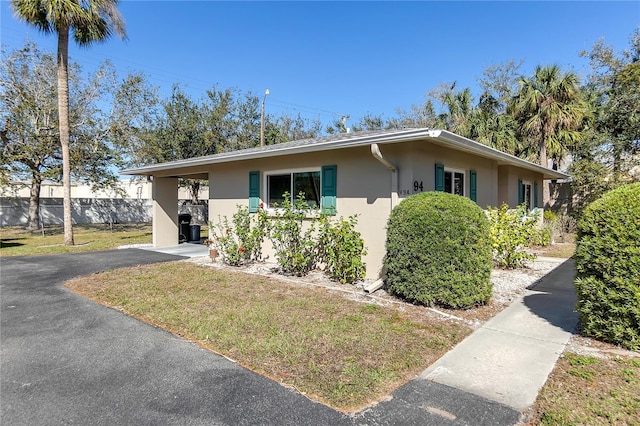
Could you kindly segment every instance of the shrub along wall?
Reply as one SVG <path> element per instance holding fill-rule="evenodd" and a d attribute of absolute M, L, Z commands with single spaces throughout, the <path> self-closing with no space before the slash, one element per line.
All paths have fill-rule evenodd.
<path fill-rule="evenodd" d="M 633 349 L 640 349 L 640 182 L 621 187 L 608 193 L 587 207 L 578 224 L 577 244 L 575 257 L 577 273 L 575 284 L 578 296 L 578 311 L 580 315 L 582 330 L 587 335 Z"/>
<path fill-rule="evenodd" d="M 490 275 L 492 267 L 492 253 L 489 222 L 484 211 L 470 199 L 441 192 L 426 192 L 406 197 L 391 213 L 388 223 L 385 264 L 387 272 L 386 288 L 393 294 L 411 301 L 427 305 L 439 305 L 456 308 L 466 308 L 485 303 L 490 299 L 492 290 Z"/>

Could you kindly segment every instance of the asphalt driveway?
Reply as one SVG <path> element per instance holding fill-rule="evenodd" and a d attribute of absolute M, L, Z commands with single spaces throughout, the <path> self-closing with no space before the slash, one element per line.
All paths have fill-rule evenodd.
<path fill-rule="evenodd" d="M 0 258 L 0 423 L 8 425 L 41 425 L 64 424 L 99 425 L 171 425 L 386 425 L 409 424 L 507 425 L 516 423 L 520 413 L 505 406 L 440 384 L 415 379 L 393 393 L 388 400 L 357 414 L 347 415 L 310 400 L 297 392 L 243 368 L 224 358 L 164 331 L 81 297 L 63 287 L 64 281 L 74 277 L 120 267 L 181 259 L 177 256 L 135 249 L 63 255 Z"/>

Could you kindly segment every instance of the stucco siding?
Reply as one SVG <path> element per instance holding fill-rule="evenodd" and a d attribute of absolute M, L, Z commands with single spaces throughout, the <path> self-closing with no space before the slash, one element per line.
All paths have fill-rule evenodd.
<path fill-rule="evenodd" d="M 265 201 L 265 183 L 264 174 L 275 171 L 319 168 L 325 165 L 337 165 L 337 218 L 358 215 L 358 224 L 357 229 L 362 235 L 366 243 L 368 253 L 364 260 L 367 265 L 367 277 L 375 277 L 379 275 L 385 251 L 386 221 L 391 209 L 391 172 L 373 158 L 368 149 L 361 147 L 356 148 L 279 157 L 211 166 L 209 173 L 209 218 L 216 225 L 221 217 L 230 217 L 237 211 L 237 205 L 247 206 L 249 194 L 249 171 L 261 171 L 261 199 Z M 274 253 L 268 242 L 264 247 L 263 253 L 273 259 Z"/>
<path fill-rule="evenodd" d="M 499 191 L 498 206 L 505 202 L 509 207 L 514 208 L 518 206 L 518 192 L 519 194 L 518 183 L 520 180 L 525 182 L 536 183 L 538 191 L 537 196 L 538 203 L 536 207 L 543 208 L 542 189 L 543 180 L 541 174 L 535 172 L 512 166 L 500 166 L 498 182 Z"/>
<path fill-rule="evenodd" d="M 358 147 L 337 150 L 317 152 L 214 165 L 210 166 L 209 177 L 210 198 L 209 209 L 210 220 L 215 224 L 224 216 L 231 217 L 237 209 L 237 205 L 248 205 L 250 171 L 260 171 L 261 200 L 265 202 L 265 173 L 290 170 L 318 169 L 325 165 L 337 165 L 337 217 L 358 216 L 358 230 L 364 238 L 368 253 L 365 259 L 368 279 L 380 277 L 385 252 L 386 226 L 391 209 L 392 172 L 372 156 L 369 147 Z M 465 196 L 469 196 L 469 169 L 477 172 L 477 202 L 482 207 L 498 204 L 498 167 L 495 161 L 460 152 L 454 151 L 428 141 L 418 141 L 381 146 L 383 157 L 398 169 L 398 187 L 399 201 L 414 193 L 435 190 L 435 163 L 442 163 L 448 168 L 465 171 Z M 273 260 L 274 253 L 268 242 L 262 252 Z"/>

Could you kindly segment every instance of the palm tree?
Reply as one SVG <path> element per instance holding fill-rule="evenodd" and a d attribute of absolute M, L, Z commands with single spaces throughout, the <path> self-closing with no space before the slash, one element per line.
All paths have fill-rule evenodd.
<path fill-rule="evenodd" d="M 71 32 L 74 40 L 81 46 L 88 46 L 94 43 L 106 40 L 114 33 L 123 38 L 125 37 L 125 29 L 124 22 L 117 8 L 118 0 L 90 0 L 86 1 L 72 0 L 12 0 L 12 7 L 17 18 L 35 27 L 45 33 L 56 33 L 58 37 L 57 66 L 57 76 L 59 131 L 63 164 L 64 210 L 64 239 L 66 245 L 74 245 L 71 210 L 69 135 L 70 131 L 69 120 L 68 52 L 69 36 Z"/>
<path fill-rule="evenodd" d="M 446 129 L 463 136 L 467 137 L 471 137 L 471 130 L 476 111 L 473 105 L 473 99 L 469 87 L 454 93 L 455 82 L 450 89 L 444 91 L 440 96 L 440 101 L 447 110 L 438 116 L 444 124 Z"/>
<path fill-rule="evenodd" d="M 548 168 L 548 160 L 550 156 L 556 166 L 565 157 L 567 146 L 578 141 L 581 137 L 579 130 L 582 125 L 587 109 L 579 88 L 577 75 L 572 72 L 562 73 L 558 65 L 550 66 L 537 66 L 533 78 L 521 77 L 518 90 L 511 102 L 509 109 L 521 126 L 520 131 L 523 137 L 530 141 L 537 147 L 539 164 Z M 549 201 L 548 187 L 543 185 L 543 199 L 546 207 Z"/>

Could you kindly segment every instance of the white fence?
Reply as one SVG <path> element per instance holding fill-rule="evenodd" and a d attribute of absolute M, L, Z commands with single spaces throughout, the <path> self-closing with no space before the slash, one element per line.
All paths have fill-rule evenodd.
<path fill-rule="evenodd" d="M 72 218 L 74 223 L 79 224 L 104 223 L 135 223 L 152 222 L 152 201 L 143 199 L 89 199 L 72 199 Z M 13 197 L 0 197 L 0 226 L 19 226 L 28 224 L 29 198 Z M 43 225 L 63 224 L 63 209 L 62 198 L 40 198 L 40 218 Z M 192 215 L 191 224 L 206 224 L 208 220 L 208 209 L 206 205 L 184 205 L 180 203 L 178 208 L 180 214 L 187 213 Z"/>

